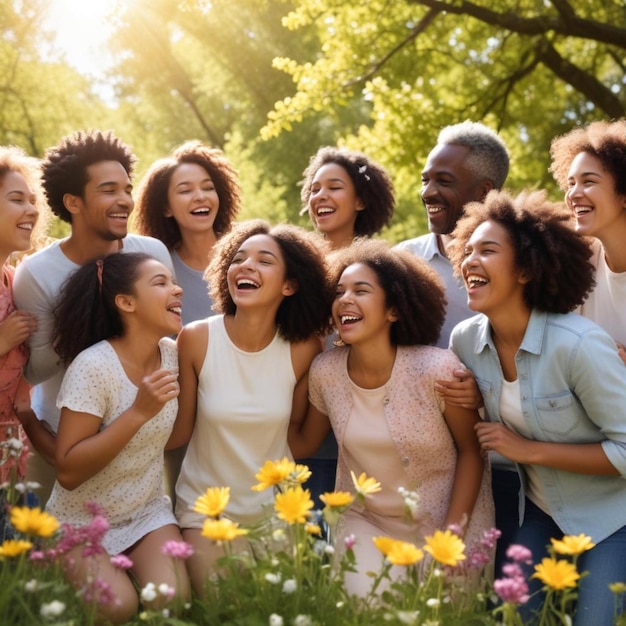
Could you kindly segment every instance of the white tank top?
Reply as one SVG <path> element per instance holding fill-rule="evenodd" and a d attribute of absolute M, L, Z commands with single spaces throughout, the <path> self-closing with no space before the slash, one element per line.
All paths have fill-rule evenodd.
<path fill-rule="evenodd" d="M 225 512 L 227 516 L 241 523 L 254 523 L 264 516 L 264 505 L 274 502 L 271 489 L 260 492 L 251 491 L 251 487 L 256 483 L 255 475 L 266 460 L 276 460 L 286 456 L 292 459 L 287 442 L 287 434 L 296 379 L 292 366 L 290 344 L 277 334 L 268 346 L 257 352 L 246 352 L 236 347 L 227 335 L 222 314 L 208 319 L 209 329 L 208 349 L 198 380 L 196 422 L 176 487 L 176 515 L 182 528 L 200 528 L 206 518 L 191 510 L 196 500 L 209 486 L 227 486 L 231 487 L 229 504 Z"/>

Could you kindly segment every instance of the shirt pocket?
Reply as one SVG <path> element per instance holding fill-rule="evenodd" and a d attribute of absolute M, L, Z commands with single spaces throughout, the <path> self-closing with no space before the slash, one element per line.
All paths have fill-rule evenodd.
<path fill-rule="evenodd" d="M 547 396 L 535 397 L 534 402 L 539 423 L 542 429 L 547 433 L 563 437 L 571 434 L 580 423 L 579 409 L 574 397 L 571 392 L 566 391 L 561 393 Z"/>

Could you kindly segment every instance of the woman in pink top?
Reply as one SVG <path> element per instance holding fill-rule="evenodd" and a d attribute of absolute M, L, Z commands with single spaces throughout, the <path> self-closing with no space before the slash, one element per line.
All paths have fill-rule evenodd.
<path fill-rule="evenodd" d="M 294 456 L 304 456 L 313 452 L 332 425 L 339 444 L 337 490 L 352 491 L 351 472 L 373 476 L 381 482 L 382 491 L 367 498 L 363 507 L 353 505 L 344 516 L 338 537 L 356 534 L 355 552 L 358 572 L 345 575 L 349 592 L 364 595 L 370 590 L 372 578 L 367 575 L 368 570 L 380 571 L 382 559 L 371 538 L 382 534 L 421 545 L 425 535 L 454 524 L 461 527 L 469 544 L 493 524 L 493 506 L 489 493 L 487 472 L 473 428 L 479 418 L 477 411 L 446 404 L 434 388 L 434 380 L 451 375 L 461 365 L 452 352 L 434 347 L 445 315 L 444 290 L 434 270 L 412 253 L 390 249 L 383 241 L 368 240 L 355 243 L 338 256 L 330 278 L 337 288 L 332 309 L 332 319 L 345 346 L 319 355 L 312 364 L 309 376 L 310 409 L 304 421 L 291 426 L 289 442 Z M 403 491 L 414 491 L 418 506 L 407 515 Z"/>

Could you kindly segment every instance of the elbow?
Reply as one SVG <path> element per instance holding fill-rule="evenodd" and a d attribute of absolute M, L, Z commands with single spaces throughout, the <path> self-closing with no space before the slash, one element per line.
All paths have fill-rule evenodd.
<path fill-rule="evenodd" d="M 65 489 L 69 491 L 73 491 L 83 483 L 75 479 L 77 478 L 59 471 L 56 478 L 57 482 Z"/>

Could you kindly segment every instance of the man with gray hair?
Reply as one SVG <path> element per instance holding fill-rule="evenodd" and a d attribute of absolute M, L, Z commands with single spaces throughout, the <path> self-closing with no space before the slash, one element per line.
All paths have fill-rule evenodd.
<path fill-rule="evenodd" d="M 438 343 L 439 347 L 448 348 L 450 332 L 457 323 L 474 314 L 468 309 L 465 289 L 461 281 L 453 276 L 453 270 L 446 253 L 446 247 L 451 239 L 451 234 L 463 212 L 464 205 L 473 201 L 482 201 L 491 189 L 501 189 L 507 177 L 509 168 L 509 156 L 502 139 L 491 129 L 480 123 L 467 121 L 443 128 L 439 134 L 436 146 L 430 152 L 421 176 L 422 185 L 421 197 L 427 212 L 430 233 L 398 244 L 398 248 L 406 249 L 423 258 L 436 270 L 445 285 L 448 304 L 446 317 Z"/>

